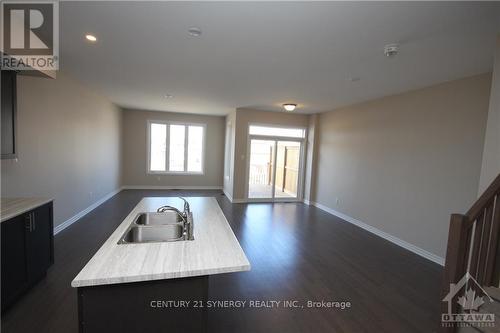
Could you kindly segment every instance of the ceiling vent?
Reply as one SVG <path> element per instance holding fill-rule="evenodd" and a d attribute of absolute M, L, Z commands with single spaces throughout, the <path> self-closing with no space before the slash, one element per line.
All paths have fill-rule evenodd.
<path fill-rule="evenodd" d="M 384 48 L 384 55 L 390 58 L 395 57 L 399 52 L 399 45 L 397 44 L 387 44 Z"/>

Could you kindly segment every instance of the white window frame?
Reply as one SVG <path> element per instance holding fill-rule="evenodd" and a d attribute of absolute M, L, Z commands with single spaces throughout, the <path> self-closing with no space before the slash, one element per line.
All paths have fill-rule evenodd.
<path fill-rule="evenodd" d="M 157 174 L 180 175 L 205 175 L 205 170 L 206 132 L 207 125 L 203 123 L 182 122 L 159 120 L 147 120 L 147 154 L 146 158 L 147 160 L 147 174 Z M 166 160 L 165 163 L 166 171 L 155 171 L 150 169 L 151 167 L 151 124 L 162 124 L 166 125 L 166 152 L 165 156 Z M 185 126 L 184 151 L 184 171 L 169 171 L 170 136 L 170 125 L 181 125 Z M 188 153 L 189 131 L 189 126 L 198 126 L 203 128 L 201 161 L 201 172 L 187 171 L 188 163 Z"/>
<path fill-rule="evenodd" d="M 300 140 L 304 140 L 307 136 L 307 128 L 302 126 L 295 126 L 283 125 L 279 124 L 277 125 L 273 124 L 259 123 L 253 123 L 253 122 L 248 124 L 248 128 L 247 133 L 248 136 L 263 137 L 273 137 L 288 138 L 292 139 L 292 141 Z M 250 129 L 252 126 L 259 127 L 275 128 L 284 129 L 301 130 L 303 131 L 303 135 L 302 137 L 290 136 L 281 136 L 272 134 L 268 135 L 262 134 L 250 134 Z"/>
<path fill-rule="evenodd" d="M 249 123 L 247 129 L 247 146 L 245 166 L 245 202 L 299 202 L 303 201 L 305 184 L 305 174 L 306 168 L 305 164 L 307 149 L 308 149 L 307 144 L 308 131 L 307 127 L 301 126 L 278 125 L 266 123 Z M 251 139 L 278 141 L 292 141 L 301 143 L 301 148 L 299 156 L 299 163 L 301 172 L 299 174 L 297 188 L 297 198 L 279 198 L 275 197 L 274 189 L 271 198 L 249 198 L 248 194 L 249 190 L 249 176 L 250 170 L 249 165 L 251 153 Z M 300 129 L 304 130 L 304 137 L 302 138 L 295 137 L 271 136 L 255 134 L 250 134 L 250 126 L 256 126 L 280 128 L 291 129 Z M 276 155 L 277 151 L 275 149 L 275 154 L 274 158 L 276 161 Z M 274 168 L 275 173 L 276 168 Z"/>

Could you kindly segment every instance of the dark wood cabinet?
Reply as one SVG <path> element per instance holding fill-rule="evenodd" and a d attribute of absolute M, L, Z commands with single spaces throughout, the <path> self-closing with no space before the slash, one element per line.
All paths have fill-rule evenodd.
<path fill-rule="evenodd" d="M 32 213 L 31 230 L 27 235 L 28 238 L 27 245 L 28 274 L 30 278 L 31 282 L 35 282 L 45 275 L 47 269 L 51 264 L 51 259 L 52 247 L 51 240 L 53 231 L 51 225 L 51 214 L 49 205 L 45 205 L 35 209 Z"/>
<path fill-rule="evenodd" d="M 1 300 L 2 310 L 13 302 L 23 291 L 28 282 L 28 277 L 26 257 L 27 257 L 26 246 L 26 225 L 28 216 L 24 214 L 7 221 L 1 223 Z"/>
<path fill-rule="evenodd" d="M 14 71 L 0 70 L 1 82 L 1 141 L 1 159 L 15 158 L 17 154 L 16 147 L 16 107 L 17 103 L 16 92 L 16 72 Z"/>
<path fill-rule="evenodd" d="M 53 212 L 52 203 L 48 203 L 11 219 L 1 223 L 1 309 L 3 311 L 9 307 L 26 291 L 46 275 L 46 271 L 53 262 Z"/>

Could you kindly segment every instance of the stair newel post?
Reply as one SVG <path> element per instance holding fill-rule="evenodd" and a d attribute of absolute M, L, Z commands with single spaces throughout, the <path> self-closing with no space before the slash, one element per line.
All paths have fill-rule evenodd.
<path fill-rule="evenodd" d="M 445 268 L 444 272 L 442 290 L 441 300 L 447 295 L 450 290 L 450 283 L 456 284 L 466 272 L 468 255 L 468 239 L 470 231 L 468 227 L 468 220 L 467 216 L 459 214 L 452 214 L 451 217 L 448 238 L 448 243 L 447 247 Z M 457 313 L 458 304 L 456 302 L 452 302 L 450 307 L 446 302 L 441 302 L 442 314 L 453 313 Z M 451 333 L 456 332 L 456 327 L 442 327 L 441 333 Z"/>

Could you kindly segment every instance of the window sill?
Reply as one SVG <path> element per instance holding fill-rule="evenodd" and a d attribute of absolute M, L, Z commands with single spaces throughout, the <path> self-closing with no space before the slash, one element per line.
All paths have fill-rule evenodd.
<path fill-rule="evenodd" d="M 196 175 L 200 176 L 204 175 L 204 172 L 181 172 L 163 171 L 148 171 L 147 174 L 154 175 L 192 175 Z"/>

